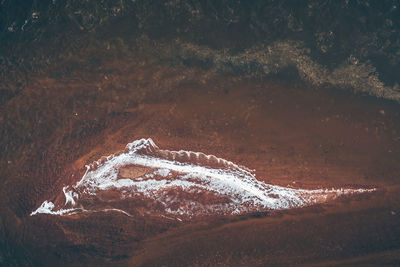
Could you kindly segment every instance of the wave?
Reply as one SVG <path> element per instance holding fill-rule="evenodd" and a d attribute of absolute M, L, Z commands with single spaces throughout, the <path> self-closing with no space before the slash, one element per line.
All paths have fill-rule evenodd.
<path fill-rule="evenodd" d="M 373 96 L 393 100 L 400 102 L 400 96 L 399 85 L 389 86 L 379 79 L 379 74 L 371 63 L 360 60 L 356 56 L 351 54 L 340 64 L 335 68 L 330 69 L 325 65 L 319 63 L 310 56 L 310 50 L 301 41 L 289 40 L 275 42 L 269 45 L 262 44 L 253 46 L 238 54 L 230 53 L 225 50 L 219 50 L 191 43 L 182 43 L 177 41 L 175 45 L 171 46 L 169 51 L 164 54 L 173 56 L 180 59 L 184 62 L 199 62 L 204 65 L 210 66 L 219 72 L 238 73 L 242 73 L 254 76 L 265 76 L 277 74 L 289 68 L 295 68 L 299 75 L 300 79 L 317 87 L 324 86 L 328 86 L 343 89 L 352 89 L 357 92 L 366 93 Z"/>
<path fill-rule="evenodd" d="M 227 160 L 199 152 L 161 150 L 150 138 L 137 140 L 128 144 L 123 152 L 105 157 L 86 166 L 87 170 L 80 181 L 75 184 L 63 188 L 62 194 L 54 197 L 55 203 L 47 200 L 37 209 L 30 216 L 39 214 L 66 215 L 78 214 L 83 212 L 118 211 L 130 216 L 137 214 L 158 214 L 171 216 L 192 218 L 197 216 L 212 215 L 230 215 L 303 207 L 332 200 L 344 195 L 348 195 L 371 192 L 376 189 L 322 189 L 310 190 L 287 188 L 258 181 L 250 169 Z"/>

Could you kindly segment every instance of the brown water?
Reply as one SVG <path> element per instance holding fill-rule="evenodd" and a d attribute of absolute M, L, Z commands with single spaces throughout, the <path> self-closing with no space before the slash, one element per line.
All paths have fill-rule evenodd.
<path fill-rule="evenodd" d="M 209 1 L 78 1 L 20 2 L 4 0 L 0 4 L 0 124 L 0 266 L 85 266 L 89 265 L 156 266 L 235 266 L 304 265 L 309 266 L 400 265 L 400 154 L 399 61 L 399 7 L 396 1 L 268 1 L 221 1 L 219 5 Z M 120 192 L 110 189 L 82 200 L 86 208 L 101 206 L 103 212 L 86 212 L 65 216 L 29 215 L 48 199 L 61 206 L 65 203 L 64 186 L 71 186 L 81 179 L 86 170 L 85 166 L 102 157 L 124 150 L 126 144 L 141 138 L 152 138 L 163 151 L 200 151 L 250 168 L 261 182 L 294 189 L 345 188 L 377 188 L 375 192 L 340 198 L 307 207 L 273 211 L 268 209 L 238 214 L 210 214 L 206 216 L 176 217 L 160 212 L 159 206 L 139 197 L 119 202 Z M 204 204 L 223 203 L 229 199 L 206 193 L 196 195 L 170 190 L 185 199 L 195 199 Z M 132 178 L 154 170 L 129 166 L 118 174 Z M 114 208 L 129 210 L 129 214 L 115 212 Z"/>
<path fill-rule="evenodd" d="M 1 141 L 1 193 L 2 251 L 0 263 L 8 265 L 13 263 L 39 265 L 85 265 L 89 264 L 112 265 L 232 265 L 300 264 L 309 265 L 397 265 L 400 260 L 400 186 L 398 177 L 400 169 L 400 110 L 398 104 L 336 90 L 317 90 L 299 82 L 287 83 L 271 80 L 259 80 L 247 77 L 223 75 L 211 70 L 178 66 L 149 58 L 140 53 L 130 55 L 129 59 L 112 55 L 100 55 L 102 65 L 94 71 L 87 61 L 79 62 L 79 54 L 69 56 L 77 65 L 68 74 L 60 64 L 61 76 L 28 73 L 22 89 L 0 107 Z M 308 189 L 339 187 L 379 188 L 377 192 L 306 208 L 240 216 L 211 217 L 187 222 L 164 219 L 138 211 L 134 217 L 112 212 L 61 217 L 48 215 L 29 216 L 43 201 L 62 191 L 62 187 L 84 174 L 85 164 L 121 150 L 132 140 L 151 137 L 160 147 L 171 150 L 203 151 L 256 170 L 257 177 L 267 183 L 288 187 Z"/>

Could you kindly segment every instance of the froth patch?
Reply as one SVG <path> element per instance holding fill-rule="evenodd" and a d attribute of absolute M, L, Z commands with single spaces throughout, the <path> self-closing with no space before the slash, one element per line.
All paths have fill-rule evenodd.
<path fill-rule="evenodd" d="M 309 190 L 288 188 L 264 183 L 256 179 L 255 175 L 248 168 L 236 164 L 230 161 L 199 152 L 160 150 L 151 138 L 137 140 L 127 145 L 124 152 L 106 157 L 87 165 L 87 170 L 80 181 L 73 185 L 63 187 L 61 198 L 57 196 L 53 199 L 65 199 L 65 202 L 58 201 L 54 203 L 47 200 L 30 215 L 42 214 L 65 215 L 74 214 L 82 212 L 92 212 L 117 210 L 125 214 L 134 214 L 140 209 L 152 214 L 174 216 L 178 219 L 183 217 L 188 218 L 211 215 L 227 215 L 302 207 L 332 200 L 340 196 L 374 191 L 374 189 L 325 189 Z"/>

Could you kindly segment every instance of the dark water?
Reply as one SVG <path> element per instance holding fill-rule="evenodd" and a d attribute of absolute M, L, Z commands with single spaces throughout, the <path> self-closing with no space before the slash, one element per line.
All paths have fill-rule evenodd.
<path fill-rule="evenodd" d="M 314 85 L 350 89 L 389 99 L 399 100 L 400 46 L 400 6 L 397 0 L 371 1 L 250 1 L 136 1 L 119 0 L 115 1 L 11 1 L 5 0 L 0 3 L 1 74 L 9 79 L 10 75 L 18 75 L 22 68 L 31 71 L 44 71 L 61 62 L 64 55 L 89 46 L 99 51 L 111 42 L 128 48 L 149 50 L 159 59 L 192 66 L 197 65 L 223 72 L 248 74 L 262 77 L 284 73 L 304 80 Z M 97 58 L 88 55 L 87 60 L 98 66 Z"/>

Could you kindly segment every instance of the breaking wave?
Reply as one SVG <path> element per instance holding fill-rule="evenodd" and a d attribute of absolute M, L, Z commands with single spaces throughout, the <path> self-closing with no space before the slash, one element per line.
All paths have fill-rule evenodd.
<path fill-rule="evenodd" d="M 130 216 L 137 214 L 157 214 L 181 217 L 191 217 L 217 214 L 222 215 L 230 215 L 302 207 L 332 200 L 340 196 L 370 192 L 375 189 L 325 189 L 309 190 L 288 188 L 267 184 L 256 179 L 255 175 L 247 168 L 217 157 L 199 152 L 183 151 L 172 151 L 159 149 L 152 139 L 140 139 L 128 144 L 123 152 L 105 157 L 86 166 L 87 170 L 80 181 L 73 185 L 64 187 L 62 193 L 54 198 L 54 202 L 47 200 L 37 209 L 31 215 L 41 214 L 68 215 L 91 211 L 118 211 Z"/>

